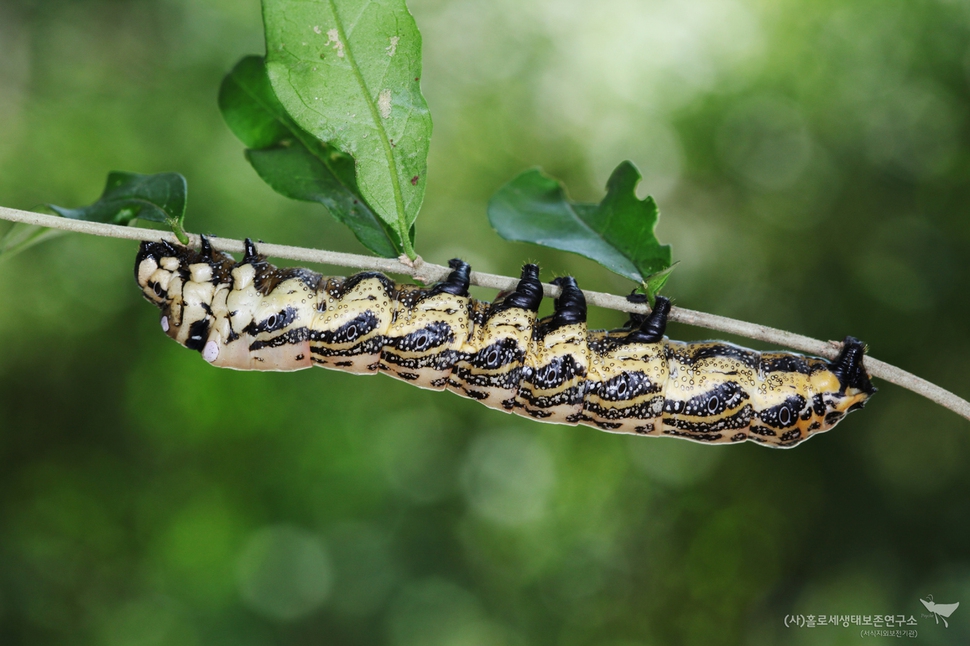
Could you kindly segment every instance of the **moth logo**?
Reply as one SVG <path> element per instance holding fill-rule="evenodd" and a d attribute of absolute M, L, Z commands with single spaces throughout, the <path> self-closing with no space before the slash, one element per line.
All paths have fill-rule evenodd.
<path fill-rule="evenodd" d="M 955 610 L 960 606 L 959 602 L 951 604 L 945 604 L 935 603 L 932 595 L 928 595 L 928 599 L 920 599 L 921 603 L 925 606 L 927 610 L 935 616 L 937 625 L 942 618 L 945 627 L 949 628 L 946 618 L 950 617 Z"/>

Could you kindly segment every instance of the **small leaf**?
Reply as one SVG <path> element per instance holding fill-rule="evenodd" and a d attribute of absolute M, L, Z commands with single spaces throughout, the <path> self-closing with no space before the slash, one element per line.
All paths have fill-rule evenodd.
<path fill-rule="evenodd" d="M 408 234 L 424 198 L 428 152 L 432 127 L 430 114 L 420 90 L 421 64 L 421 35 L 403 0 L 263 0 L 263 13 L 267 43 L 267 72 L 278 99 L 297 124 L 311 134 L 350 155 L 356 160 L 356 181 L 362 195 L 380 218 L 397 232 L 409 257 L 415 257 Z"/>
<path fill-rule="evenodd" d="M 65 218 L 122 225 L 129 225 L 135 218 L 167 224 L 183 244 L 188 244 L 189 240 L 183 228 L 186 204 L 187 184 L 184 177 L 176 173 L 163 173 L 151 175 L 114 171 L 109 173 L 104 191 L 99 199 L 89 206 L 71 209 L 54 205 L 47 205 L 52 211 Z M 31 225 L 17 224 L 7 230 L 0 240 L 0 256 L 9 257 L 38 243 L 60 235 L 64 232 Z"/>
<path fill-rule="evenodd" d="M 536 169 L 523 173 L 501 188 L 491 199 L 488 206 L 489 220 L 500 236 L 508 240 L 528 242 L 579 254 L 595 261 L 614 272 L 641 283 L 648 277 L 669 268 L 671 261 L 670 246 L 660 244 L 653 232 L 660 214 L 652 197 L 640 201 L 634 191 L 642 176 L 634 165 L 627 161 L 616 168 L 607 183 L 607 194 L 599 205 L 569 202 L 561 184 Z"/>
<path fill-rule="evenodd" d="M 182 244 L 189 244 L 189 239 L 181 225 L 185 217 L 185 199 L 187 188 L 185 178 L 177 173 L 160 173 L 156 175 L 144 175 L 114 171 L 108 174 L 108 181 L 100 198 L 92 205 L 74 209 L 48 204 L 48 208 L 62 217 L 93 222 L 127 225 L 136 219 L 163 222 L 169 226 Z M 0 239 L 0 257 L 8 258 L 38 243 L 62 235 L 64 231 L 18 223 L 8 229 Z"/>
<path fill-rule="evenodd" d="M 184 235 L 182 228 L 186 205 L 187 185 L 185 178 L 178 173 L 163 173 L 151 175 L 114 171 L 109 174 L 105 188 L 99 200 L 89 206 L 71 209 L 54 205 L 47 206 L 65 218 L 125 225 L 136 219 L 165 223 L 172 227 L 181 240 Z"/>
<path fill-rule="evenodd" d="M 677 263 L 674 263 L 669 267 L 646 277 L 641 286 L 647 298 L 652 308 L 655 304 L 656 297 L 669 279 L 670 275 Z"/>
<path fill-rule="evenodd" d="M 320 203 L 339 221 L 349 227 L 364 246 L 381 256 L 391 258 L 401 255 L 404 248 L 396 231 L 379 218 L 367 204 L 356 185 L 353 158 L 321 142 L 298 126 L 286 113 L 273 92 L 261 56 L 246 56 L 223 79 L 219 94 L 219 107 L 232 132 L 249 148 L 246 152 L 247 159 L 263 180 L 277 192 L 289 198 Z"/>

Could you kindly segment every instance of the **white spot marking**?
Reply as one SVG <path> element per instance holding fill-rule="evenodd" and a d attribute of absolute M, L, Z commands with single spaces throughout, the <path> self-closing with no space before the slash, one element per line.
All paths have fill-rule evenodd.
<path fill-rule="evenodd" d="M 333 47 L 337 52 L 338 58 L 343 58 L 345 54 L 344 49 L 344 44 L 340 41 L 338 29 L 331 29 L 327 31 L 328 40 L 325 46 L 334 43 Z"/>
<path fill-rule="evenodd" d="M 216 360 L 219 354 L 219 348 L 217 343 L 213 341 L 208 341 L 204 347 L 202 355 L 206 361 L 211 363 Z"/>
<path fill-rule="evenodd" d="M 161 320 L 161 326 L 163 330 L 163 332 L 167 333 L 170 329 L 168 317 L 167 316 L 163 316 Z"/>
<path fill-rule="evenodd" d="M 377 105 L 382 118 L 386 119 L 390 117 L 391 111 L 391 91 L 388 89 L 384 89 L 379 93 Z"/>
<path fill-rule="evenodd" d="M 322 34 L 322 31 L 320 27 L 318 26 L 313 26 L 312 28 L 315 33 L 318 34 Z"/>
<path fill-rule="evenodd" d="M 395 55 L 397 47 L 400 37 L 398 36 L 394 36 L 389 38 L 390 46 L 385 49 L 389 57 L 393 57 Z"/>

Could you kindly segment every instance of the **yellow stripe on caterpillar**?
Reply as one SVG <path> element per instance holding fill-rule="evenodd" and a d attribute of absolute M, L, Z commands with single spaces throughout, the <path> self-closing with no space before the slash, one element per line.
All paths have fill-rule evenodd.
<path fill-rule="evenodd" d="M 215 366 L 244 370 L 300 370 L 314 365 L 360 374 L 384 373 L 423 388 L 452 391 L 494 408 L 546 422 L 589 425 L 609 432 L 680 437 L 704 443 L 735 443 L 750 440 L 772 447 L 790 447 L 833 427 L 847 413 L 862 407 L 875 391 L 862 364 L 865 346 L 851 336 L 845 339 L 841 354 L 833 361 L 786 352 L 759 352 L 720 341 L 689 343 L 673 341 L 663 336 L 670 304 L 660 296 L 650 316 L 633 316 L 623 329 L 587 331 L 585 299 L 572 277 L 556 279 L 562 290 L 552 315 L 540 320 L 536 315 L 543 295 L 536 265 L 525 265 L 517 289 L 487 303 L 468 297 L 469 265 L 453 259 L 449 278 L 431 288 L 396 283 L 380 273 L 364 272 L 348 277 L 326 277 L 302 268 L 278 268 L 266 262 L 249 239 L 242 262 L 215 251 L 204 237 L 200 252 L 163 242 L 141 244 L 134 275 L 146 298 L 162 309 L 161 325 L 165 333 Z"/>

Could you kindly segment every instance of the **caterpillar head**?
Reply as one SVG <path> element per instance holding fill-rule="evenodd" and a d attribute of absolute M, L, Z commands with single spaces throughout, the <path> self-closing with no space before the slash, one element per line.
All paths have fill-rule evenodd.
<path fill-rule="evenodd" d="M 143 242 L 136 257 L 135 276 L 144 296 L 162 310 L 161 327 L 169 336 L 190 348 L 200 350 L 206 339 L 210 323 L 212 294 L 214 286 L 225 280 L 226 275 L 235 262 L 230 256 L 221 252 L 214 253 L 208 240 L 203 235 L 200 252 L 164 241 L 156 242 Z M 187 284 L 195 286 L 190 295 L 186 293 Z"/>
<path fill-rule="evenodd" d="M 159 242 L 142 242 L 136 258 L 135 269 L 135 278 L 142 290 L 145 298 L 160 308 L 164 308 L 170 300 L 169 291 L 173 276 L 177 275 L 181 267 L 186 264 L 187 249 L 177 247 L 165 241 Z"/>

